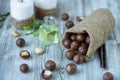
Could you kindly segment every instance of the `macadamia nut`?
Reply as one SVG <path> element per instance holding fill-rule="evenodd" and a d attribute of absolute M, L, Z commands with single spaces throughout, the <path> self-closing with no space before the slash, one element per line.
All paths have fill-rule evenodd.
<path fill-rule="evenodd" d="M 13 36 L 18 37 L 20 36 L 20 33 L 16 30 L 15 30 L 12 32 Z"/>
<path fill-rule="evenodd" d="M 36 55 L 37 54 L 39 54 L 40 55 L 44 53 L 44 50 L 43 49 L 38 47 L 39 48 L 35 48 Z"/>

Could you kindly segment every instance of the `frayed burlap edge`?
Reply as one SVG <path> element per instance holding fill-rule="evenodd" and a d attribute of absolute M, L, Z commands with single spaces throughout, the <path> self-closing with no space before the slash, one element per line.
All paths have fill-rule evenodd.
<path fill-rule="evenodd" d="M 33 24 L 34 18 L 35 20 L 35 15 L 34 15 L 28 19 L 24 20 L 18 20 L 14 19 L 11 15 L 10 19 L 10 23 L 13 27 L 14 25 L 14 28 L 19 30 L 23 28 L 21 27 L 28 25 L 32 26 Z"/>

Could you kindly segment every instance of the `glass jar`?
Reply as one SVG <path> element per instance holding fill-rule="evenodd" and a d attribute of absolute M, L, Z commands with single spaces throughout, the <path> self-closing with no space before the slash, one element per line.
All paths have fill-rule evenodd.
<path fill-rule="evenodd" d="M 43 24 L 40 26 L 39 31 L 39 38 L 43 43 L 45 46 L 52 44 L 58 43 L 59 39 L 59 31 L 58 27 L 56 23 L 55 17 L 51 16 L 48 16 L 44 17 L 44 19 Z"/>
<path fill-rule="evenodd" d="M 49 0 L 34 0 L 35 6 L 36 18 L 42 19 L 46 16 L 55 16 L 57 13 L 57 0 L 51 0 L 53 1 Z"/>

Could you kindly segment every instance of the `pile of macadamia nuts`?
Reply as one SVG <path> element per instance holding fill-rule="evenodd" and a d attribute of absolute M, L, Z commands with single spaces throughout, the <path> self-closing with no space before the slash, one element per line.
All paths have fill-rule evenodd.
<path fill-rule="evenodd" d="M 77 64 L 83 63 L 86 62 L 86 55 L 90 42 L 90 38 L 88 34 L 86 33 L 69 33 L 65 34 L 68 36 L 62 41 L 63 46 L 68 49 L 65 55 L 67 59 L 72 60 Z"/>

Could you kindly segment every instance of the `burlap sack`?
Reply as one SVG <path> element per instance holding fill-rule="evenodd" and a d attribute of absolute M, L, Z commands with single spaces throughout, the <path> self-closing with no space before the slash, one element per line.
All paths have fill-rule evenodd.
<path fill-rule="evenodd" d="M 95 11 L 87 17 L 82 21 L 73 27 L 67 30 L 64 34 L 63 39 L 64 39 L 68 36 L 66 35 L 68 32 L 73 33 L 83 33 L 85 31 L 89 34 L 90 38 L 90 43 L 86 56 L 90 59 L 94 54 L 97 48 L 98 48 L 103 44 L 104 44 L 108 37 L 112 32 L 114 28 L 115 24 L 115 21 L 113 16 L 111 12 L 107 9 L 99 9 Z"/>

